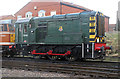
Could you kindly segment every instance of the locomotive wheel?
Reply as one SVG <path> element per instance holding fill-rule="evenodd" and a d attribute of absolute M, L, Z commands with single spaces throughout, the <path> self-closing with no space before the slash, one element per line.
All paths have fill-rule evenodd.
<path fill-rule="evenodd" d="M 54 55 L 48 55 L 48 58 L 51 60 L 57 60 L 58 58 L 58 56 Z"/>
<path fill-rule="evenodd" d="M 4 56 L 11 58 L 13 58 L 15 54 L 14 55 L 14 51 L 10 50 L 5 51 L 6 55 Z"/>
<path fill-rule="evenodd" d="M 65 56 L 66 60 L 70 61 L 74 61 L 78 59 L 79 58 L 73 55 L 67 55 L 69 56 Z"/>
<path fill-rule="evenodd" d="M 70 61 L 74 61 L 78 59 L 79 57 L 79 55 L 77 51 L 73 50 L 72 50 L 71 54 L 66 56 L 65 57 L 66 60 Z"/>
<path fill-rule="evenodd" d="M 14 58 L 12 57 L 14 57 L 14 52 L 12 51 L 10 51 L 10 57 Z"/>
<path fill-rule="evenodd" d="M 46 56 L 42 55 L 39 55 L 39 59 L 46 59 L 49 58 L 45 55 Z"/>
<path fill-rule="evenodd" d="M 105 58 L 105 51 L 103 46 L 102 45 L 101 52 L 102 54 L 100 55 L 100 59 L 102 62 Z"/>

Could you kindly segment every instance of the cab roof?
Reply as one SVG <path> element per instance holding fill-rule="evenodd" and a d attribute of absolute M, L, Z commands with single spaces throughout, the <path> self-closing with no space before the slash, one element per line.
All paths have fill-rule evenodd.
<path fill-rule="evenodd" d="M 35 20 L 39 20 L 37 19 L 42 20 L 55 19 L 59 19 L 70 18 L 79 18 L 81 14 L 82 15 L 90 15 L 88 14 L 93 15 L 97 14 L 96 13 L 96 11 L 86 11 L 79 13 L 75 13 L 62 15 L 55 15 L 51 16 L 39 17 L 35 17 L 31 19 Z"/>
<path fill-rule="evenodd" d="M 20 18 L 22 19 L 18 19 L 15 23 L 25 23 L 30 21 L 30 18 Z"/>
<path fill-rule="evenodd" d="M 0 20 L 0 24 L 11 24 L 12 22 L 11 18 L 10 20 Z"/>

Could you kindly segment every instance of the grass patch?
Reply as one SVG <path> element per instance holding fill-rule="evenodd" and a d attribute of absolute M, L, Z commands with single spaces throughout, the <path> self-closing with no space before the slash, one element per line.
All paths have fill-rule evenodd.
<path fill-rule="evenodd" d="M 112 57 L 108 56 L 107 58 L 106 56 L 104 61 L 108 61 L 115 62 L 120 62 L 119 59 L 119 57 Z"/>
<path fill-rule="evenodd" d="M 118 42 L 119 40 L 120 41 L 119 39 L 118 41 L 118 36 L 118 32 L 114 32 L 110 33 L 106 33 L 106 38 L 105 39 L 108 46 L 112 46 L 113 50 L 113 53 L 116 53 L 114 54 L 118 53 L 118 49 L 119 45 Z"/>
<path fill-rule="evenodd" d="M 110 33 L 106 33 L 106 38 L 105 39 L 108 46 L 112 46 L 113 50 L 113 51 L 110 55 L 109 51 L 108 54 L 106 58 L 105 57 L 105 61 L 117 61 L 118 62 L 119 61 L 120 53 L 119 46 L 120 48 L 120 36 L 119 38 L 120 32 L 112 32 Z"/>

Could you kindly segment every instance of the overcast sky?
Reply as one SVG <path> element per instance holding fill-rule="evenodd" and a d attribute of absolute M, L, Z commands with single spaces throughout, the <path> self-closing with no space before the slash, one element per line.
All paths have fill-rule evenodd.
<path fill-rule="evenodd" d="M 109 20 L 110 24 L 115 23 L 116 23 L 116 13 L 118 9 L 118 3 L 120 0 L 63 0 L 65 1 L 73 3 L 78 5 L 83 6 L 90 9 L 97 11 L 99 11 L 106 15 L 110 17 L 110 22 Z M 30 1 L 32 0 L 1 0 L 0 3 L 0 16 L 3 15 L 7 15 L 12 14 L 13 15 L 24 6 Z"/>

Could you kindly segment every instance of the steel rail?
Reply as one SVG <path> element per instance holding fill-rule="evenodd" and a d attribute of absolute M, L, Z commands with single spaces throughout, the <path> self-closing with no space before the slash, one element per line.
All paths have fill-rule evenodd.
<path fill-rule="evenodd" d="M 32 70 L 39 71 L 55 72 L 66 73 L 68 73 L 78 75 L 88 75 L 94 77 L 116 77 L 117 79 L 119 71 L 119 66 L 116 65 L 118 64 L 112 63 L 107 63 L 109 62 L 105 63 L 106 62 L 102 63 L 101 61 L 101 66 L 99 63 L 99 66 L 94 62 L 94 66 L 93 63 L 93 62 L 81 62 L 85 64 L 81 64 L 79 63 L 77 64 L 71 63 L 65 64 L 67 63 L 57 63 L 45 62 L 33 61 L 29 60 L 25 61 L 21 60 L 3 60 L 2 63 L 2 67 L 5 68 L 20 69 L 34 71 Z M 92 63 L 91 65 L 90 63 L 91 63 Z M 110 66 L 111 65 L 113 66 Z"/>

